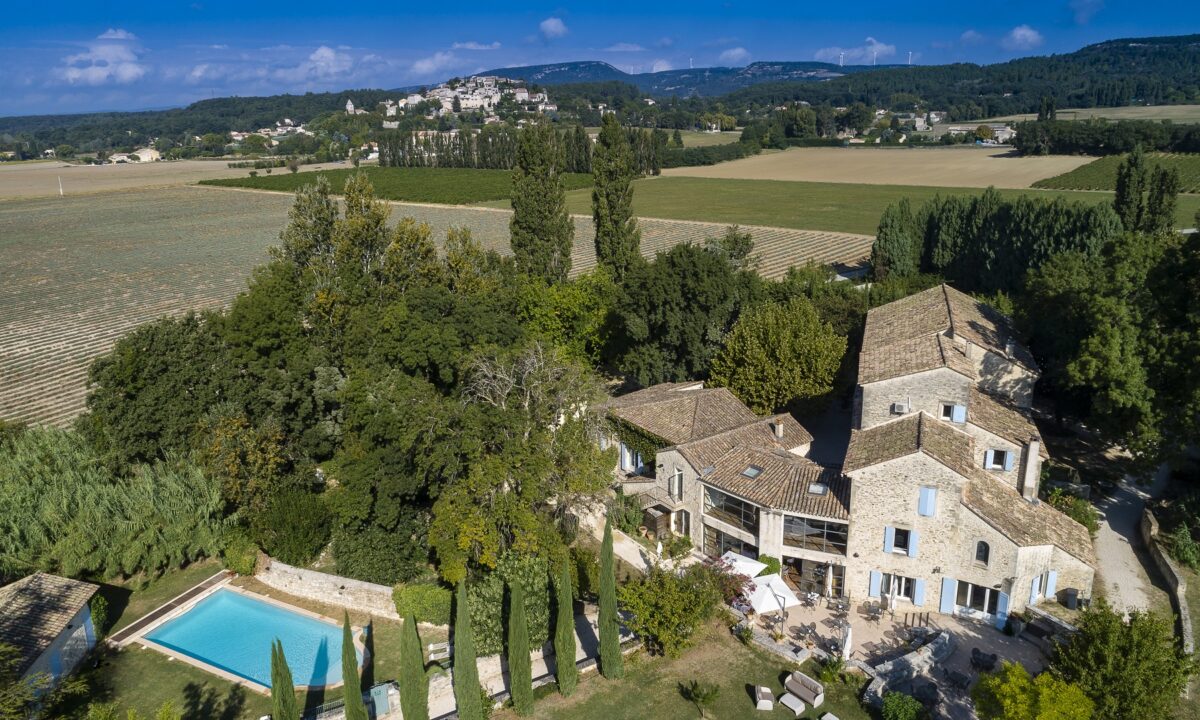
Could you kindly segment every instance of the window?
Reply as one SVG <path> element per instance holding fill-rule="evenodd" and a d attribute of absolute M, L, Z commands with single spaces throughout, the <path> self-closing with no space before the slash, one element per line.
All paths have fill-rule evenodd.
<path fill-rule="evenodd" d="M 947 421 L 952 421 L 953 415 L 954 405 L 950 404 L 942 403 L 941 406 L 941 419 Z"/>
<path fill-rule="evenodd" d="M 895 528 L 893 538 L 892 551 L 897 553 L 908 554 L 910 545 L 910 529 Z"/>
<path fill-rule="evenodd" d="M 825 521 L 793 516 L 785 516 L 783 541 L 786 546 L 801 548 L 845 556 L 847 551 L 847 543 L 848 525 L 841 523 Z"/>
<path fill-rule="evenodd" d="M 966 406 L 952 403 L 941 403 L 940 408 L 940 416 L 942 420 L 955 423 L 962 423 L 966 422 Z"/>
<path fill-rule="evenodd" d="M 731 550 L 745 557 L 755 559 L 759 556 L 758 547 L 704 524 L 704 552 L 711 557 L 718 557 Z"/>
<path fill-rule="evenodd" d="M 961 607 L 990 615 L 996 615 L 999 594 L 999 590 L 987 587 L 959 581 L 957 587 L 956 604 Z"/>
<path fill-rule="evenodd" d="M 808 489 L 808 493 L 814 495 L 824 495 L 828 493 L 829 488 L 825 483 L 819 482 L 814 482 L 809 484 Z"/>
<path fill-rule="evenodd" d="M 751 465 L 746 468 L 741 474 L 747 478 L 754 479 L 758 477 L 761 473 L 763 469 L 757 466 Z"/>
<path fill-rule="evenodd" d="M 990 558 L 990 547 L 988 543 L 984 541 L 979 541 L 976 546 L 975 555 L 975 561 L 985 566 L 989 564 Z"/>
<path fill-rule="evenodd" d="M 683 469 L 675 465 L 673 474 L 668 479 L 668 492 L 671 498 L 675 500 L 683 500 Z"/>
<path fill-rule="evenodd" d="M 1012 453 L 1006 450 L 992 449 L 985 453 L 984 465 L 985 469 L 992 470 L 1012 470 Z"/>
<path fill-rule="evenodd" d="M 913 588 L 915 583 L 913 578 L 885 573 L 882 575 L 881 592 L 884 597 L 896 597 L 911 600 L 913 597 Z"/>
<path fill-rule="evenodd" d="M 704 509 L 705 514 L 716 518 L 751 533 L 757 533 L 758 525 L 757 507 L 712 488 L 705 488 Z"/>

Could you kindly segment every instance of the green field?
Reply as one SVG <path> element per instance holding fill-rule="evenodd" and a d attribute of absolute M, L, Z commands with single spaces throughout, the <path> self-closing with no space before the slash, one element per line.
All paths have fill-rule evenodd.
<path fill-rule="evenodd" d="M 340 192 L 350 174 L 357 171 L 366 172 L 374 186 L 376 196 L 388 200 L 458 205 L 510 198 L 512 172 L 505 170 L 484 170 L 453 168 L 395 168 L 365 167 L 358 170 L 351 168 L 322 171 L 317 174 L 327 176 L 335 192 Z M 292 192 L 315 180 L 312 173 L 289 173 L 265 175 L 260 171 L 257 177 L 204 180 L 200 184 Z M 568 190 L 591 187 L 591 176 L 586 174 L 564 174 L 564 183 Z"/>
<path fill-rule="evenodd" d="M 726 224 L 760 225 L 826 231 L 874 234 L 881 214 L 888 205 L 906 197 L 915 205 L 938 195 L 979 195 L 981 189 L 757 180 L 744 180 L 680 177 L 661 177 L 641 180 L 635 184 L 634 209 L 639 216 L 712 222 Z M 1047 198 L 1058 196 L 1090 203 L 1110 202 L 1112 193 L 1038 190 L 998 190 L 1003 197 L 1024 195 Z M 1200 195 L 1180 196 L 1176 222 L 1181 227 L 1190 227 L 1195 213 L 1200 207 Z M 568 193 L 568 207 L 572 213 L 591 214 L 590 191 L 578 190 Z M 487 204 L 503 208 L 505 202 Z"/>
<path fill-rule="evenodd" d="M 1126 156 L 1121 155 L 1103 157 L 1067 173 L 1035 182 L 1034 186 L 1040 188 L 1078 190 L 1114 190 L 1116 186 L 1116 179 L 1119 168 Z M 1200 193 L 1200 154 L 1162 153 L 1152 153 L 1147 156 L 1148 164 L 1154 167 L 1163 166 L 1175 169 L 1179 174 L 1181 182 L 1181 193 Z"/>

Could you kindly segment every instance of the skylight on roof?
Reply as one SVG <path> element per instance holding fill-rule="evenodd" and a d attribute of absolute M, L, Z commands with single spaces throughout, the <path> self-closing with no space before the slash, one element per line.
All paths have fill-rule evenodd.
<path fill-rule="evenodd" d="M 808 494 L 819 495 L 824 495 L 828 493 L 829 488 L 827 484 L 820 482 L 814 482 L 809 484 L 808 489 Z"/>
<path fill-rule="evenodd" d="M 750 465 L 744 471 L 743 469 L 742 475 L 748 478 L 753 479 L 758 477 L 761 473 L 763 469 L 760 467 L 754 465 Z"/>

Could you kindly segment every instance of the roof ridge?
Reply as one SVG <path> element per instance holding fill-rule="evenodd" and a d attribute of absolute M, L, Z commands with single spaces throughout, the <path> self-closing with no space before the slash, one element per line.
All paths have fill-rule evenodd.
<path fill-rule="evenodd" d="M 948 290 L 948 287 L 946 283 L 942 283 L 941 286 L 943 302 L 945 303 L 949 327 L 948 328 L 952 335 L 955 334 L 955 326 L 953 309 Z"/>

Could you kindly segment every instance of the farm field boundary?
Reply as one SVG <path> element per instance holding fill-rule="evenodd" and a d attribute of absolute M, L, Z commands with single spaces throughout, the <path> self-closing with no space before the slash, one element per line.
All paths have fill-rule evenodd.
<path fill-rule="evenodd" d="M 88 365 L 136 326 L 163 316 L 223 307 L 242 291 L 253 268 L 267 261 L 266 249 L 277 242 L 293 198 L 289 194 L 184 186 L 159 190 L 115 192 L 98 195 L 13 201 L 0 204 L 0 308 L 0 419 L 66 426 L 85 408 Z M 812 262 L 854 266 L 868 256 L 871 236 L 751 226 L 764 276 L 779 277 L 791 266 Z M 481 208 L 393 203 L 393 217 L 411 216 L 430 225 L 439 243 L 450 226 L 467 226 L 484 246 L 508 254 L 509 212 Z M 699 242 L 725 232 L 721 224 L 642 218 L 643 253 L 648 256 L 682 242 Z M 591 217 L 576 217 L 576 243 L 572 254 L 574 275 L 595 265 Z M 129 217 L 153 217 L 153 222 L 131 223 Z"/>
<path fill-rule="evenodd" d="M 1069 172 L 1037 182 L 1035 186 L 1040 188 L 1074 190 L 1115 190 L 1117 173 L 1121 164 L 1125 159 L 1126 155 L 1115 155 L 1101 158 Z M 1151 153 L 1146 155 L 1149 167 L 1164 167 L 1176 169 L 1181 181 L 1181 193 L 1200 193 L 1200 154 L 1168 153 Z"/>

